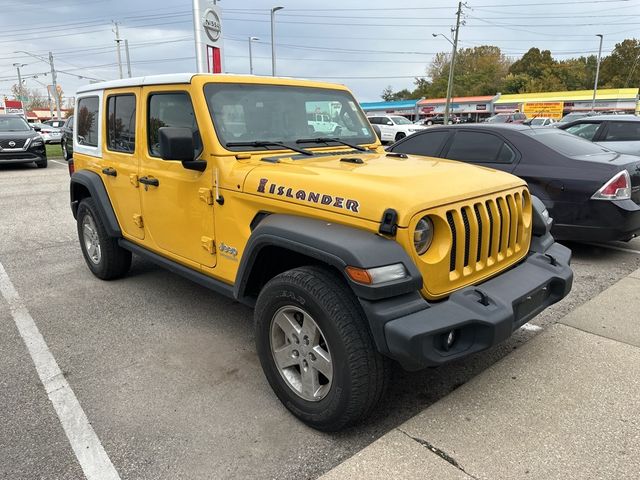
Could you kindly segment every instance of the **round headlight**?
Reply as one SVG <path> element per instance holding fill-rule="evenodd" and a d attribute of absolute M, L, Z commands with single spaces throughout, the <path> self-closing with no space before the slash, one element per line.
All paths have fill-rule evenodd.
<path fill-rule="evenodd" d="M 433 227 L 433 223 L 429 217 L 425 216 L 426 217 L 421 218 L 417 224 L 414 233 L 414 246 L 418 254 L 421 255 L 427 251 L 430 246 L 432 242 L 434 229 Z"/>

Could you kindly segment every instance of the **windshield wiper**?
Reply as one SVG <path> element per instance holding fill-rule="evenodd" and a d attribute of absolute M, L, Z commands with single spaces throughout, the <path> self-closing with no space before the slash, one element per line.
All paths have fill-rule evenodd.
<path fill-rule="evenodd" d="M 359 145 L 354 144 L 337 138 L 329 137 L 318 137 L 316 138 L 305 138 L 296 140 L 296 144 L 305 143 L 325 143 L 334 142 L 339 143 L 343 145 L 348 146 L 359 151 L 367 151 L 367 149 Z"/>
<path fill-rule="evenodd" d="M 226 147 L 239 147 L 246 146 L 257 147 L 278 146 L 283 147 L 288 149 L 305 155 L 312 156 L 315 154 L 312 152 L 286 143 L 274 141 L 247 141 L 245 142 L 232 142 L 226 143 Z"/>

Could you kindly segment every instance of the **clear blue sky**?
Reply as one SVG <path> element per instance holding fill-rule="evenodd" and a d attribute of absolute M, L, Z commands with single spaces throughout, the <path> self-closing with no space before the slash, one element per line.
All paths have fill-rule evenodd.
<path fill-rule="evenodd" d="M 441 37 L 433 38 L 432 33 L 448 33 L 455 20 L 456 2 L 449 0 L 394 0 L 311 1 L 293 0 L 221 0 L 219 4 L 223 11 L 222 25 L 225 42 L 225 70 L 234 73 L 249 73 L 247 37 L 254 36 L 262 39 L 254 44 L 255 74 L 270 74 L 269 8 L 278 4 L 285 7 L 277 16 L 278 71 L 279 75 L 317 78 L 348 84 L 362 102 L 379 100 L 380 93 L 387 84 L 396 89 L 413 87 L 413 77 L 423 75 L 435 52 L 450 50 L 450 45 Z M 57 68 L 73 74 L 111 80 L 118 77 L 112 20 L 120 22 L 120 36 L 130 41 L 133 76 L 195 70 L 190 0 L 4 0 L 0 9 L 0 95 L 8 94 L 17 72 L 12 64 L 17 62 L 26 64 L 22 69 L 28 87 L 44 89 L 37 81 L 49 84 L 48 65 L 13 51 L 24 50 L 43 55 L 53 50 Z M 615 44 L 640 32 L 640 0 L 469 0 L 460 37 L 461 48 L 489 44 L 500 46 L 507 55 L 517 57 L 533 46 L 551 50 L 554 57 L 563 58 L 597 53 L 598 42 L 595 33 L 605 33 L 603 54 L 609 53 Z M 87 81 L 62 72 L 58 78 L 67 96 L 71 96 L 77 87 Z"/>

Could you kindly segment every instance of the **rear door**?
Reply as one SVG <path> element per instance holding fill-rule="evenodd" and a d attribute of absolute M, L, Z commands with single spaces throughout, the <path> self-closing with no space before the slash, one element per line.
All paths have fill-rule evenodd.
<path fill-rule="evenodd" d="M 519 152 L 501 136 L 492 132 L 481 131 L 462 129 L 457 129 L 452 139 L 445 148 L 445 152 L 442 156 L 448 159 L 461 161 L 508 172 L 512 172 L 520 157 Z"/>

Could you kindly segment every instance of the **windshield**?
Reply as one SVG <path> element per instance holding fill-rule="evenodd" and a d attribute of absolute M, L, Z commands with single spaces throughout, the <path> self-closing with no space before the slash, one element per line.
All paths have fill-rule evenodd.
<path fill-rule="evenodd" d="M 496 115 L 487 119 L 488 124 L 489 123 L 507 123 L 508 117 L 507 115 Z"/>
<path fill-rule="evenodd" d="M 375 136 L 368 122 L 350 93 L 342 90 L 274 85 L 209 83 L 203 87 L 216 132 L 222 144 L 229 150 L 263 150 L 269 147 L 264 145 L 242 145 L 226 146 L 230 143 L 243 142 L 270 142 L 293 143 L 300 139 L 323 137 L 337 138 L 358 144 L 375 142 Z M 271 146 L 279 149 L 283 147 Z"/>
<path fill-rule="evenodd" d="M 561 154 L 571 157 L 594 155 L 611 154 L 611 151 L 589 141 L 575 136 L 562 130 L 551 128 L 541 128 L 522 132 L 531 136 L 543 144 Z"/>
<path fill-rule="evenodd" d="M 4 118 L 0 116 L 0 131 L 4 132 L 17 131 L 29 131 L 30 127 L 24 119 L 19 117 L 4 117 Z"/>
<path fill-rule="evenodd" d="M 565 122 L 564 123 L 579 119 L 587 116 L 587 114 L 585 113 L 570 113 L 566 115 L 561 119 L 561 122 Z"/>
<path fill-rule="evenodd" d="M 535 118 L 531 120 L 530 120 L 529 124 L 533 126 L 540 126 L 545 124 L 546 120 L 545 118 Z"/>
<path fill-rule="evenodd" d="M 407 125 L 412 124 L 412 122 L 406 118 L 401 116 L 392 116 L 394 117 L 390 117 L 395 124 L 400 125 Z"/>

